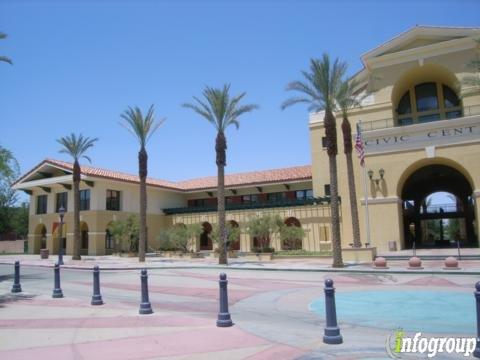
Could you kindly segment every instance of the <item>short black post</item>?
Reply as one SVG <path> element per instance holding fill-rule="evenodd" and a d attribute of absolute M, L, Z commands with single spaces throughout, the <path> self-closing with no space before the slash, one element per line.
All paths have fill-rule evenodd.
<path fill-rule="evenodd" d="M 218 314 L 217 323 L 217 327 L 229 327 L 233 325 L 230 314 L 228 308 L 228 295 L 227 286 L 228 282 L 226 273 L 221 273 L 219 277 L 220 278 L 219 283 L 219 291 L 220 309 Z"/>
<path fill-rule="evenodd" d="M 60 284 L 60 267 L 58 263 L 56 263 L 54 269 L 54 287 L 53 291 L 52 298 L 63 298 L 63 293 Z"/>
<path fill-rule="evenodd" d="M 335 289 L 333 286 L 333 280 L 327 279 L 325 282 L 325 289 L 324 287 L 325 294 L 326 316 L 326 326 L 324 332 L 323 342 L 327 344 L 341 344 L 343 341 L 337 322 L 335 302 Z"/>
<path fill-rule="evenodd" d="M 91 305 L 103 305 L 103 302 L 102 297 L 100 291 L 100 282 L 99 278 L 100 272 L 99 268 L 96 264 L 93 269 L 93 293 L 91 301 Z"/>
<path fill-rule="evenodd" d="M 148 287 L 148 278 L 147 271 L 148 270 L 144 269 L 141 272 L 141 302 L 139 312 L 139 314 L 149 314 L 153 313 L 152 306 L 151 308 L 151 303 L 149 302 Z"/>
<path fill-rule="evenodd" d="M 480 358 L 480 281 L 475 284 L 475 290 L 474 294 L 476 301 L 476 310 L 477 330 L 477 336 L 476 347 L 473 353 L 473 357 Z"/>
<path fill-rule="evenodd" d="M 22 291 L 20 283 L 20 265 L 19 261 L 15 261 L 14 268 L 14 281 L 11 291 L 13 293 L 23 292 Z"/>
<path fill-rule="evenodd" d="M 458 256 L 458 260 L 461 260 L 460 245 L 460 240 L 457 240 L 457 246 Z"/>

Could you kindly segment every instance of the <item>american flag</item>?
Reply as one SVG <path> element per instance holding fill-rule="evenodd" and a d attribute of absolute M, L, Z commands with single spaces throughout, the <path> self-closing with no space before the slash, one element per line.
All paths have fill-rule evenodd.
<path fill-rule="evenodd" d="M 357 131 L 355 141 L 355 149 L 360 160 L 360 164 L 363 168 L 365 165 L 365 154 L 364 147 L 362 139 L 361 130 L 359 124 L 357 123 L 356 127 Z"/>

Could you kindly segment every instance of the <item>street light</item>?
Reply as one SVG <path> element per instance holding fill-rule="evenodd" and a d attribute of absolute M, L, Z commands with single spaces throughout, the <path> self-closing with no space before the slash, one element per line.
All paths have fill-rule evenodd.
<path fill-rule="evenodd" d="M 66 211 L 64 207 L 62 205 L 59 209 L 60 222 L 59 239 L 59 247 L 58 264 L 60 265 L 64 265 L 63 260 L 63 221 L 65 214 Z"/>

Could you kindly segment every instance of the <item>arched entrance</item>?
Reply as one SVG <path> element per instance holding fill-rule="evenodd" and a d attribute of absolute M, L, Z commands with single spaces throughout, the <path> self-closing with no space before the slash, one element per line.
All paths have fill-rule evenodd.
<path fill-rule="evenodd" d="M 88 254 L 89 242 L 89 230 L 88 226 L 85 222 L 81 222 L 80 225 L 81 240 L 80 243 L 80 252 L 83 256 Z"/>
<path fill-rule="evenodd" d="M 445 165 L 436 164 L 425 166 L 417 170 L 405 181 L 401 195 L 403 203 L 403 216 L 405 248 L 412 248 L 414 241 L 416 248 L 436 248 L 456 246 L 458 240 L 461 247 L 474 247 L 478 246 L 474 225 L 474 207 L 472 194 L 473 190 L 469 182 L 464 175 L 452 167 Z"/>
<path fill-rule="evenodd" d="M 34 236 L 33 248 L 33 252 L 34 254 L 38 254 L 40 253 L 40 249 L 43 249 L 47 247 L 47 230 L 44 224 L 38 224 L 35 229 Z"/>
<path fill-rule="evenodd" d="M 213 249 L 212 245 L 212 241 L 210 237 L 210 233 L 212 232 L 212 225 L 208 222 L 204 222 L 202 225 L 203 231 L 200 236 L 200 250 L 211 250 Z"/>

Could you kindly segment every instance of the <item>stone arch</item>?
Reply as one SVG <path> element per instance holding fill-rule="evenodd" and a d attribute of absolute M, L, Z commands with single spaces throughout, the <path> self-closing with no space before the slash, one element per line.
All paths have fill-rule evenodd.
<path fill-rule="evenodd" d="M 403 229 L 406 248 L 417 247 L 445 247 L 456 246 L 455 240 L 459 242 L 461 246 L 476 246 L 478 242 L 474 226 L 475 212 L 472 194 L 474 189 L 469 181 L 462 172 L 444 163 L 428 163 L 414 169 L 403 182 L 400 195 L 402 202 Z M 455 196 L 455 205 L 447 204 L 449 200 L 442 200 L 441 206 L 430 204 L 425 200 L 436 193 L 441 197 L 446 197 L 441 193 L 448 193 Z M 457 224 L 460 232 L 465 235 L 452 238 L 444 235 L 444 227 Z"/>
<path fill-rule="evenodd" d="M 200 236 L 200 250 L 213 250 L 213 246 L 212 241 L 210 235 L 213 229 L 211 224 L 206 221 L 202 223 L 202 228 L 203 230 Z"/>

